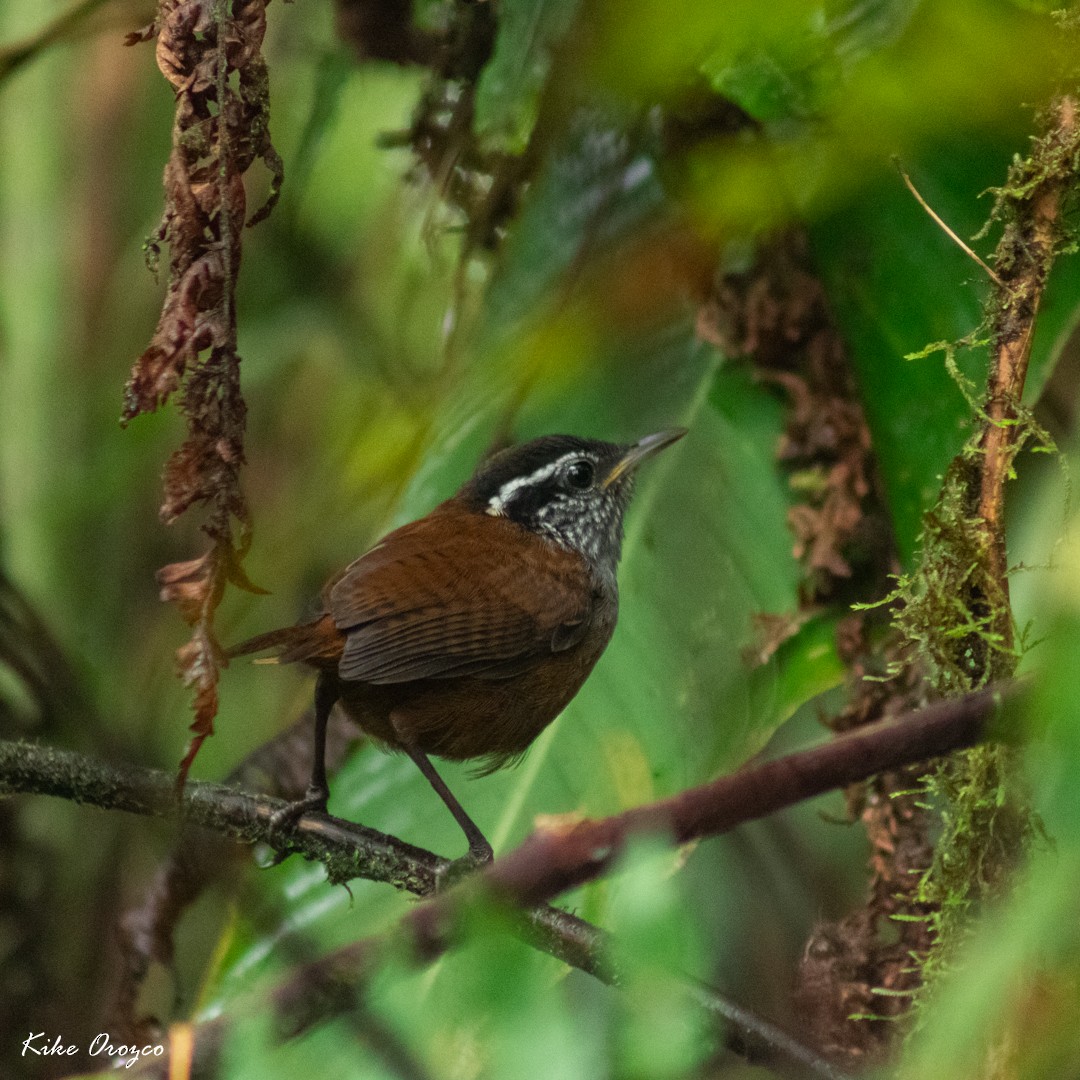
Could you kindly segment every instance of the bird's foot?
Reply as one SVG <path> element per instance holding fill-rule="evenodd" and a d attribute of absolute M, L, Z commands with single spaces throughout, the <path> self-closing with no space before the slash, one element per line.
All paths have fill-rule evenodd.
<path fill-rule="evenodd" d="M 483 839 L 482 843 L 474 842 L 465 855 L 446 864 L 436 874 L 436 893 L 442 893 L 492 862 L 494 858 L 493 850 L 487 841 Z"/>
<path fill-rule="evenodd" d="M 291 852 L 284 846 L 283 833 L 294 826 L 301 816 L 308 813 L 326 813 L 329 794 L 328 789 L 309 785 L 304 795 L 299 799 L 291 802 L 277 811 L 271 816 L 266 841 L 277 852 L 271 865 L 279 865 Z"/>

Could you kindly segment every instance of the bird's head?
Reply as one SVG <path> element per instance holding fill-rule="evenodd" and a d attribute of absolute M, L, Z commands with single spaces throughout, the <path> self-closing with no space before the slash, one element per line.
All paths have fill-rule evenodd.
<path fill-rule="evenodd" d="M 582 554 L 593 566 L 613 573 L 621 551 L 624 513 L 632 495 L 635 472 L 641 463 L 687 434 L 680 427 L 649 435 L 632 444 L 618 444 L 566 435 L 545 436 L 504 450 L 484 461 L 459 493 L 476 511 L 510 519 L 552 543 Z"/>

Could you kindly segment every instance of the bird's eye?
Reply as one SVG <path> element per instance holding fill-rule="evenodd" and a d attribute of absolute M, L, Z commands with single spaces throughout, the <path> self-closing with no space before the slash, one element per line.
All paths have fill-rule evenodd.
<path fill-rule="evenodd" d="M 570 464 L 566 471 L 566 478 L 569 485 L 573 488 L 580 490 L 586 490 L 592 485 L 594 478 L 594 467 L 588 460 L 580 459 Z"/>

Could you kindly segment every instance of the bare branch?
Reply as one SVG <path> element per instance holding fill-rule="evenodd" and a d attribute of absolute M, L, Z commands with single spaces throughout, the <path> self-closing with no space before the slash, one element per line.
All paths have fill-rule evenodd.
<path fill-rule="evenodd" d="M 246 794 L 228 786 L 195 781 L 188 783 L 182 802 L 176 800 L 174 779 L 163 772 L 143 768 L 109 766 L 79 754 L 26 743 L 0 741 L 0 795 L 23 793 L 53 795 L 100 808 L 168 818 L 183 816 L 185 824 L 202 826 L 245 844 L 267 839 L 271 814 L 286 804 L 280 799 Z M 325 816 L 307 814 L 284 839 L 283 851 L 295 851 L 325 864 L 333 881 L 365 876 L 423 896 L 433 892 L 437 876 L 449 860 L 370 829 Z M 272 1003 L 287 1034 L 298 1034 L 314 1023 L 356 1005 L 357 987 L 382 954 L 388 938 L 363 940 L 302 967 L 273 993 Z M 789 1035 L 701 983 L 687 984 L 688 999 L 724 1021 L 730 1047 L 744 1057 L 831 1080 L 841 1078 L 826 1062 Z M 563 911 L 548 906 L 521 913 L 513 924 L 520 936 L 539 949 L 607 983 L 617 985 L 620 978 L 607 962 L 608 940 L 601 930 Z M 212 1053 L 224 1031 L 226 1020 L 183 1030 L 195 1041 L 188 1051 L 199 1056 Z M 432 959 L 452 943 L 449 933 L 436 942 L 428 934 L 421 958 Z"/>
<path fill-rule="evenodd" d="M 578 821 L 537 830 L 517 850 L 498 860 L 481 875 L 495 893 L 524 905 L 539 904 L 606 871 L 632 835 L 648 832 L 668 833 L 677 844 L 715 835 L 830 790 L 867 779 L 882 770 L 925 761 L 982 740 L 1005 692 L 991 689 L 937 703 L 890 720 L 860 728 L 815 747 L 744 769 L 706 784 L 605 819 Z M 206 782 L 193 782 L 178 804 L 172 781 L 159 771 L 129 766 L 110 766 L 71 752 L 22 743 L 0 742 L 0 794 L 33 793 L 53 795 L 104 808 L 161 817 L 178 817 L 246 843 L 270 842 L 270 819 L 284 801 Z M 342 882 L 357 876 L 385 882 L 422 895 L 432 892 L 435 872 L 446 861 L 378 831 L 324 815 L 303 815 L 293 827 L 275 831 L 274 840 L 282 854 L 296 853 L 326 863 L 331 881 Z"/>

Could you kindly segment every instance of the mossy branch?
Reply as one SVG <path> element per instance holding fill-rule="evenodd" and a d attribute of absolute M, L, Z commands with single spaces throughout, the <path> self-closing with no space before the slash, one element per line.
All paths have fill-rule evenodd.
<path fill-rule="evenodd" d="M 1040 113 L 1030 155 L 1015 160 L 1004 186 L 997 190 L 992 220 L 1003 222 L 1003 232 L 991 260 L 995 271 L 984 323 L 964 344 L 988 337 L 990 361 L 985 397 L 973 405 L 976 432 L 950 466 L 938 502 L 924 518 L 920 564 L 889 599 L 897 603 L 896 626 L 915 649 L 935 693 L 956 696 L 1014 677 L 1020 653 L 1010 599 L 1005 520 L 1005 490 L 1019 452 L 1032 442 L 1053 446 L 1022 401 L 1038 314 L 1055 258 L 1069 248 L 1064 210 L 1080 179 L 1080 126 L 1075 93 L 1062 93 Z M 946 806 L 933 864 L 921 881 L 918 898 L 932 910 L 935 944 L 922 969 L 925 982 L 942 969 L 967 931 L 974 906 L 1003 894 L 1039 827 L 1013 749 L 996 743 L 950 758 L 925 780 L 929 798 Z M 970 387 L 960 386 L 970 402 Z"/>
<path fill-rule="evenodd" d="M 542 903 L 611 869 L 629 838 L 643 832 L 661 833 L 679 844 L 717 835 L 817 795 L 864 780 L 884 770 L 922 762 L 982 741 L 1006 691 L 988 690 L 940 702 L 893 719 L 861 727 L 815 747 L 752 766 L 661 800 L 601 820 L 558 819 L 533 833 L 517 850 L 498 860 L 481 875 L 494 893 L 525 906 Z M 0 742 L 0 795 L 31 793 L 51 795 L 94 806 L 152 816 L 178 818 L 246 843 L 271 842 L 283 856 L 295 853 L 326 864 L 331 881 L 342 882 L 358 877 L 386 882 L 423 896 L 432 892 L 442 860 L 393 837 L 325 815 L 305 814 L 293 826 L 270 830 L 271 816 L 287 804 L 282 800 L 207 782 L 190 782 L 178 802 L 173 779 L 154 769 L 108 765 L 80 754 L 21 742 Z"/>
<path fill-rule="evenodd" d="M 606 820 L 577 823 L 561 857 L 558 833 L 542 832 L 488 873 L 413 910 L 392 935 L 366 939 L 301 966 L 270 995 L 283 1035 L 295 1035 L 357 1004 L 360 986 L 385 955 L 405 941 L 419 962 L 429 962 L 454 943 L 464 910 L 476 903 L 512 902 L 508 928 L 537 948 L 609 984 L 618 985 L 621 976 L 612 962 L 609 938 L 602 930 L 558 909 L 528 902 L 525 895 L 539 891 L 554 896 L 563 889 L 568 860 L 578 857 L 581 881 L 607 870 L 627 838 L 650 820 L 660 824 L 669 808 L 684 821 L 676 833 L 722 831 L 766 811 L 777 800 L 775 791 L 757 802 L 740 796 L 764 771 L 789 778 L 787 801 L 798 801 L 811 786 L 823 791 L 881 760 L 940 753 L 980 738 L 995 711 L 996 695 L 982 694 L 917 717 L 872 729 L 725 779 L 666 801 Z M 183 820 L 245 844 L 270 841 L 270 818 L 286 802 L 223 785 L 191 781 L 178 801 L 173 777 L 155 769 L 109 765 L 77 753 L 21 742 L 0 741 L 0 795 L 45 794 L 104 809 Z M 374 830 L 322 815 L 304 815 L 293 826 L 273 832 L 279 850 L 324 863 L 331 881 L 342 882 L 358 877 L 381 881 L 421 896 L 431 895 L 446 859 Z M 728 1047 L 748 1059 L 825 1080 L 845 1080 L 842 1073 L 796 1040 L 706 985 L 688 980 L 683 989 L 688 1001 L 723 1021 Z M 214 1053 L 229 1023 L 225 1018 L 183 1030 L 198 1060 Z M 589 842 L 589 829 L 616 830 L 605 859 L 596 863 L 597 849 L 575 857 L 576 841 Z M 703 808 L 715 798 L 718 804 L 712 817 Z"/>
<path fill-rule="evenodd" d="M 1004 513 L 1005 485 L 1013 473 L 1014 458 L 1032 434 L 1030 425 L 1023 423 L 1022 394 L 1027 374 L 1036 322 L 1050 272 L 1065 234 L 1061 224 L 1063 202 L 1080 177 L 1080 131 L 1075 94 L 1063 94 L 1052 101 L 1041 118 L 1042 134 L 1036 139 L 1030 155 L 1013 166 L 1006 185 L 998 191 L 994 216 L 1007 222 L 992 260 L 999 276 L 991 300 L 991 362 L 983 421 L 977 444 L 981 457 L 976 504 L 977 516 L 983 523 L 986 541 L 985 590 L 993 602 L 993 629 L 1003 644 L 994 653 L 995 658 L 1009 657 L 1015 640 L 1009 595 Z M 988 679 L 1010 677 L 1014 666 L 1010 661 L 1005 669 L 996 664 L 987 674 Z"/>

